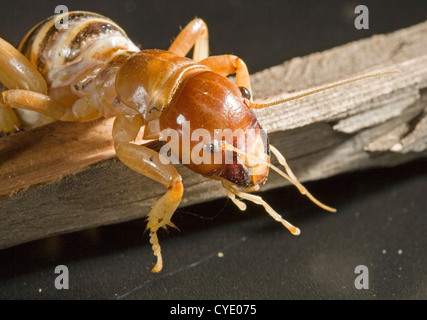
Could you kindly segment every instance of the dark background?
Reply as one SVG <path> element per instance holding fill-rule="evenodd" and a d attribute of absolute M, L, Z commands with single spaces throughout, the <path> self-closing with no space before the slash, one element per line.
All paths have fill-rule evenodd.
<path fill-rule="evenodd" d="M 173 220 L 180 230 L 160 234 L 165 266 L 161 274 L 152 274 L 148 271 L 154 262 L 143 219 L 42 240 L 0 251 L 0 299 L 427 299 L 426 189 L 427 185 L 425 159 L 398 167 L 378 169 L 342 175 L 306 184 L 307 188 L 322 201 L 339 209 L 336 214 L 326 213 L 313 205 L 293 188 L 282 188 L 262 194 L 264 199 L 303 231 L 299 237 L 292 236 L 259 207 L 249 205 L 249 210 L 243 214 L 225 199 L 190 207 L 179 209 Z M 296 1 L 159 1 L 122 1 L 1 1 L 0 36 L 16 46 L 29 29 L 41 20 L 53 14 L 56 6 L 63 3 L 71 10 L 87 10 L 103 14 L 115 20 L 133 40 L 144 48 L 167 48 L 179 29 L 196 16 L 203 18 L 209 26 L 211 54 L 233 53 L 243 58 L 252 73 L 277 64 L 296 56 L 301 56 L 376 34 L 386 33 L 424 21 L 427 17 L 427 1 Z M 354 9 L 359 3 L 369 7 L 370 30 L 356 30 L 354 26 Z M 54 286 L 56 265 L 65 265 L 69 268 L 70 290 L 57 290 Z M 369 290 L 357 290 L 354 285 L 357 265 L 366 265 L 369 270 Z"/>

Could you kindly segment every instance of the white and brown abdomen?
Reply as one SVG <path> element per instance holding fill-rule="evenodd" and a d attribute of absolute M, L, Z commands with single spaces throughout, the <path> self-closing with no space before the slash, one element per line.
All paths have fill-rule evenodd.
<path fill-rule="evenodd" d="M 85 66 L 86 67 L 92 63 L 98 64 L 105 63 L 106 60 L 110 60 L 114 53 L 120 50 L 140 51 L 132 42 L 118 25 L 109 19 L 98 14 L 76 11 L 78 12 L 70 12 L 48 18 L 37 25 L 23 38 L 18 48 L 38 70 L 45 78 L 49 84 L 54 80 L 54 76 L 61 70 L 74 65 Z M 58 28 L 55 24 L 56 21 L 63 21 L 63 24 L 56 24 L 62 28 Z"/>
<path fill-rule="evenodd" d="M 129 51 L 139 51 L 138 47 L 129 39 L 124 31 L 115 23 L 109 19 L 100 15 L 88 12 L 76 11 L 50 17 L 41 22 L 28 32 L 21 42 L 18 48 L 45 78 L 49 88 L 49 96 L 71 106 L 79 99 L 89 100 L 84 103 L 94 102 L 99 105 L 100 112 L 106 115 L 111 112 L 105 104 L 109 104 L 115 98 L 114 85 L 115 74 Z"/>

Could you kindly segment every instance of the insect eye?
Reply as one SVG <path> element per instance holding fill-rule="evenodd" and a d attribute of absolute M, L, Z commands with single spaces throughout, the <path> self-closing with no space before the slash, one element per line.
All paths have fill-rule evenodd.
<path fill-rule="evenodd" d="M 216 153 L 220 151 L 220 149 L 219 144 L 217 140 L 212 141 L 214 142 L 205 145 L 204 148 L 207 152 L 212 153 Z"/>
<path fill-rule="evenodd" d="M 240 91 L 242 95 L 242 96 L 248 100 L 252 99 L 251 98 L 251 94 L 247 88 L 243 87 L 239 87 Z"/>

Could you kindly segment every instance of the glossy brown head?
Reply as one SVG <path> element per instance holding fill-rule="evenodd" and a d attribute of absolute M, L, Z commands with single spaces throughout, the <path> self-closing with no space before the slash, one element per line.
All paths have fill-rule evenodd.
<path fill-rule="evenodd" d="M 211 71 L 205 71 L 194 75 L 184 83 L 172 101 L 171 105 L 160 119 L 160 130 L 168 128 L 176 130 L 179 135 L 179 161 L 192 170 L 205 176 L 216 179 L 224 179 L 244 188 L 250 188 L 264 182 L 268 175 L 269 149 L 267 135 L 258 122 L 253 112 L 248 106 L 248 101 L 244 91 L 243 92 L 230 80 Z"/>

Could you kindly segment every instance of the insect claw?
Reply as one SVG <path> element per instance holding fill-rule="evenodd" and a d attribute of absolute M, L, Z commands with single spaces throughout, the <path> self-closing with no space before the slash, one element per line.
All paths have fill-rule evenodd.
<path fill-rule="evenodd" d="M 169 226 L 179 231 L 181 230 L 174 224 L 174 223 L 170 221 L 167 225 L 168 226 Z"/>
<path fill-rule="evenodd" d="M 163 267 L 163 263 L 161 255 L 157 257 L 158 259 L 155 265 L 150 271 L 153 273 L 157 273 L 161 271 Z"/>
<path fill-rule="evenodd" d="M 173 223 L 171 222 L 168 223 L 161 226 L 161 228 L 162 228 L 166 231 L 168 232 L 168 227 L 171 227 L 179 231 L 181 230 Z"/>

